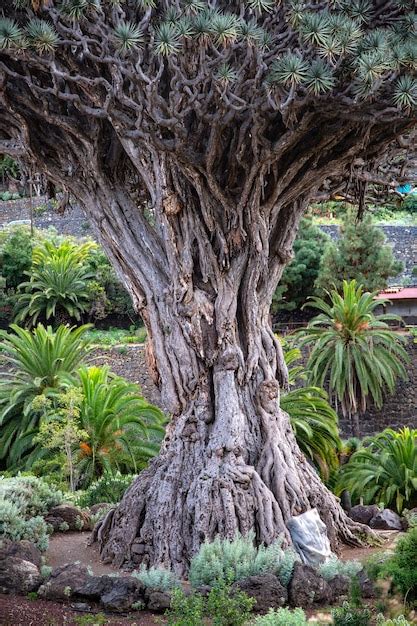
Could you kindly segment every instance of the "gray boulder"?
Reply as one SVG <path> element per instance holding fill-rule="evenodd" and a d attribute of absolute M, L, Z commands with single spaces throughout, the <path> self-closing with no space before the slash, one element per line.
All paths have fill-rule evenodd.
<path fill-rule="evenodd" d="M 351 581 L 349 577 L 339 574 L 338 574 L 328 583 L 332 596 L 332 602 L 336 603 L 340 602 L 341 598 L 348 596 L 351 584 Z"/>
<path fill-rule="evenodd" d="M 318 573 L 315 569 L 308 565 L 296 563 L 294 567 L 293 575 L 288 588 L 290 604 L 294 607 L 309 608 L 315 605 L 328 604 L 332 602 L 332 593 L 329 584 Z"/>
<path fill-rule="evenodd" d="M 151 590 L 147 589 L 145 593 L 145 600 L 147 608 L 151 611 L 158 612 L 163 612 L 170 607 L 171 601 L 171 594 L 168 592 L 156 590 Z"/>
<path fill-rule="evenodd" d="M 85 584 L 78 588 L 77 595 L 88 599 L 95 600 L 99 600 L 101 596 L 106 594 L 112 590 L 114 578 L 106 575 L 100 576 L 91 576 L 91 575 L 86 578 Z"/>
<path fill-rule="evenodd" d="M 41 586 L 38 592 L 39 596 L 45 599 L 56 600 L 64 600 L 80 593 L 89 578 L 89 574 L 86 566 L 75 563 L 64 565 L 53 570 L 50 577 L 46 583 Z"/>
<path fill-rule="evenodd" d="M 118 578 L 111 578 L 112 584 L 111 588 L 106 593 L 101 596 L 100 601 L 101 604 L 104 609 L 110 611 L 125 611 L 131 608 L 132 604 L 139 602 L 144 603 L 143 587 L 139 581 L 132 577 L 122 577 Z"/>
<path fill-rule="evenodd" d="M 243 591 L 249 596 L 255 599 L 254 611 L 261 613 L 267 613 L 270 608 L 275 609 L 283 606 L 287 603 L 288 597 L 287 589 L 282 585 L 277 577 L 271 573 L 267 573 L 262 575 L 255 575 L 239 581 L 233 584 L 232 590 Z"/>
<path fill-rule="evenodd" d="M 379 507 L 375 505 L 356 505 L 350 509 L 348 514 L 350 518 L 357 522 L 368 525 L 373 517 L 377 515 L 380 511 Z"/>
<path fill-rule="evenodd" d="M 393 511 L 389 509 L 385 509 L 378 512 L 370 521 L 369 526 L 374 529 L 385 530 L 393 530 L 402 531 L 402 524 L 401 519 L 398 514 Z"/>
<path fill-rule="evenodd" d="M 365 570 L 366 569 L 362 569 L 357 576 L 358 581 L 361 592 L 362 598 L 367 599 L 371 599 L 376 597 L 377 593 L 374 582 L 370 578 Z"/>
<path fill-rule="evenodd" d="M 0 561 L 0 591 L 4 593 L 10 592 L 13 593 L 25 593 L 37 591 L 42 583 L 42 576 L 37 566 L 31 562 L 15 556 L 7 556 Z"/>
<path fill-rule="evenodd" d="M 35 544 L 27 540 L 16 541 L 6 540 L 2 540 L 0 547 L 0 560 L 10 556 L 19 558 L 34 564 L 39 570 L 42 564 L 42 556 L 40 551 Z"/>

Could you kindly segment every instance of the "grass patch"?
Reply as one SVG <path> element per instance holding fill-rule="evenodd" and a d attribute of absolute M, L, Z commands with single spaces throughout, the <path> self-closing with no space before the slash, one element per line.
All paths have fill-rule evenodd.
<path fill-rule="evenodd" d="M 106 346 L 112 347 L 113 346 L 117 346 L 123 344 L 128 344 L 145 343 L 147 334 L 145 327 L 134 328 L 136 327 L 130 327 L 129 329 L 111 328 L 107 330 L 92 329 L 85 334 L 87 341 L 93 345 Z"/>

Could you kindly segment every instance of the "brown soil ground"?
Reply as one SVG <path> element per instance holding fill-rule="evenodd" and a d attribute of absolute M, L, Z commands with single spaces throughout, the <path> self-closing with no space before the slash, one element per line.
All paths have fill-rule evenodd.
<path fill-rule="evenodd" d="M 111 565 L 105 564 L 101 561 L 97 545 L 88 546 L 88 542 L 91 532 L 68 532 L 66 533 L 55 533 L 50 537 L 48 550 L 45 554 L 46 563 L 54 568 L 69 563 L 78 561 L 82 564 L 90 567 L 95 575 L 101 575 L 113 573 L 117 573 L 123 575 L 124 573 Z"/>
<path fill-rule="evenodd" d="M 101 626 L 103 623 L 107 626 L 156 626 L 160 624 L 164 624 L 164 620 L 158 621 L 151 613 L 143 612 L 126 616 L 106 616 L 106 621 L 100 620 L 94 621 L 93 614 L 82 613 L 71 609 L 71 604 L 67 605 L 49 601 L 39 600 L 30 600 L 25 597 L 0 594 L 0 626 L 84 626 L 97 624 Z"/>

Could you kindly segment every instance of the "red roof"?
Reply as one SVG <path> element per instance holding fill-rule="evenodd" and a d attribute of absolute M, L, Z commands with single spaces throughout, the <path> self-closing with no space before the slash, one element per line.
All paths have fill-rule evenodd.
<path fill-rule="evenodd" d="M 389 300 L 406 299 L 417 299 L 417 287 L 409 287 L 405 288 L 394 288 L 383 291 L 376 295 L 376 299 L 385 299 Z"/>

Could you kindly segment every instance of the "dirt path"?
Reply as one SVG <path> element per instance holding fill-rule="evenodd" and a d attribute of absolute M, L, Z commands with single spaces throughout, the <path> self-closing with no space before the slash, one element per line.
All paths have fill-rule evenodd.
<path fill-rule="evenodd" d="M 98 545 L 88 546 L 88 542 L 91 532 L 67 532 L 65 533 L 55 533 L 50 537 L 48 549 L 45 554 L 47 565 L 54 567 L 58 567 L 67 563 L 72 563 L 77 561 L 86 566 L 89 566 L 95 575 L 101 575 L 113 573 L 117 573 L 121 575 L 127 575 L 111 565 L 105 564 L 101 561 L 97 546 Z"/>

